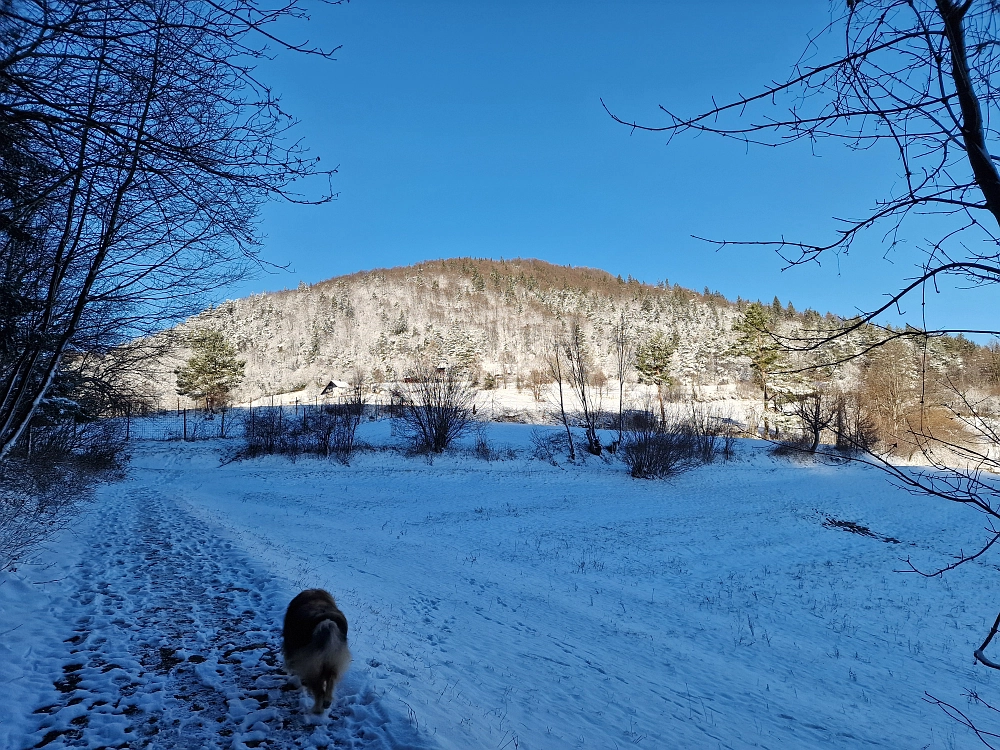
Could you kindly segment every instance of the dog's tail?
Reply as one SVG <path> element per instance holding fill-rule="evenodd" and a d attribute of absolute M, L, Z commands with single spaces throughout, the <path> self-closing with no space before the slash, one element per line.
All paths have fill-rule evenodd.
<path fill-rule="evenodd" d="M 314 629 L 311 643 L 311 647 L 318 652 L 324 651 L 331 645 L 342 645 L 346 640 L 338 623 L 333 620 L 326 619 L 319 623 Z"/>

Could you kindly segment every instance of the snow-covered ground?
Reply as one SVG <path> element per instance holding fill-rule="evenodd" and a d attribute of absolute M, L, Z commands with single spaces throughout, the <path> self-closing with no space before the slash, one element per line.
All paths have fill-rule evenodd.
<path fill-rule="evenodd" d="M 508 459 L 486 462 L 464 451 L 429 460 L 386 450 L 359 453 L 349 467 L 323 460 L 271 458 L 223 464 L 232 442 L 135 443 L 128 480 L 106 487 L 38 561 L 0 579 L 0 748 L 121 747 L 626 748 L 981 747 L 973 735 L 925 700 L 925 691 L 990 721 L 963 697 L 969 689 L 996 698 L 997 679 L 970 656 L 996 615 L 998 586 L 992 558 L 932 579 L 894 572 L 903 557 L 930 568 L 977 541 L 982 519 L 960 508 L 895 490 L 874 470 L 852 465 L 829 466 L 772 458 L 760 444 L 744 442 L 735 461 L 706 466 L 665 482 L 632 481 L 620 463 L 589 457 L 581 463 L 553 465 L 531 457 L 531 431 L 529 425 L 491 425 L 488 436 Z M 298 589 L 319 586 L 331 590 L 349 619 L 354 665 L 338 691 L 329 720 L 310 723 L 280 666 L 280 623 L 284 608 Z M 364 439 L 379 446 L 394 442 L 386 423 L 364 424 Z M 877 536 L 855 534 L 833 522 L 855 522 Z"/>
<path fill-rule="evenodd" d="M 517 421 L 534 424 L 557 421 L 559 399 L 558 386 L 552 383 L 539 386 L 537 399 L 529 387 L 517 388 L 512 386 L 493 389 L 475 389 L 473 400 L 480 416 L 493 421 Z M 732 417 L 745 424 L 748 412 L 761 409 L 759 398 L 746 399 L 734 384 L 690 386 L 679 387 L 666 406 L 667 410 L 681 415 L 690 413 L 692 401 L 702 410 L 720 416 Z M 316 386 L 292 392 L 255 398 L 253 406 L 277 406 L 297 408 L 301 405 L 311 406 L 336 403 L 348 395 L 346 391 L 334 392 L 324 397 Z M 656 411 L 658 407 L 657 390 L 653 385 L 633 383 L 626 385 L 624 404 L 626 409 L 644 409 Z M 588 396 L 597 410 L 616 415 L 621 394 L 619 389 L 613 382 L 602 388 L 593 388 Z M 405 383 L 384 383 L 376 393 L 365 394 L 369 404 L 389 405 L 393 390 L 406 389 Z M 575 414 L 577 403 L 568 384 L 564 384 L 564 396 L 567 410 Z M 239 409 L 250 407 L 252 402 L 247 401 L 236 404 Z"/>

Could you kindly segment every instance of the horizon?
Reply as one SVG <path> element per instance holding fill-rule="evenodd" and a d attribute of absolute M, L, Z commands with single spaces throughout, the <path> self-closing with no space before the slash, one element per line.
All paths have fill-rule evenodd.
<path fill-rule="evenodd" d="M 677 288 L 702 296 L 722 296 L 728 303 L 736 304 L 741 300 L 748 303 L 757 302 L 767 305 L 773 304 L 773 299 L 778 299 L 785 308 L 791 303 L 799 312 L 814 308 L 808 306 L 802 307 L 790 299 L 782 301 L 776 294 L 770 302 L 761 298 L 752 299 L 739 296 L 732 298 L 717 290 L 713 290 L 706 286 L 701 290 L 686 286 L 667 278 L 648 281 L 637 278 L 629 273 L 624 276 L 596 266 L 553 263 L 543 258 L 522 256 L 493 258 L 464 255 L 431 258 L 394 266 L 377 266 L 335 275 L 312 283 L 299 280 L 310 288 L 343 278 L 422 266 L 449 261 L 459 261 L 466 260 L 501 264 L 523 262 L 538 262 L 547 264 L 555 268 L 598 272 L 625 283 L 636 283 L 652 289 Z M 248 296 L 256 294 L 276 294 L 299 291 L 298 285 L 259 292 L 251 292 Z M 837 315 L 836 311 L 814 309 L 824 315 L 831 314 Z M 241 298 L 228 298 L 224 301 L 234 301 Z"/>
<path fill-rule="evenodd" d="M 282 104 L 302 121 L 295 133 L 325 162 L 340 166 L 332 184 L 339 198 L 324 206 L 267 204 L 261 218 L 264 260 L 290 268 L 224 290 L 229 297 L 288 288 L 375 267 L 396 267 L 438 257 L 535 257 L 557 265 L 585 265 L 649 283 L 665 278 L 692 290 L 708 287 L 731 299 L 778 299 L 847 316 L 882 305 L 885 293 L 897 291 L 923 258 L 919 219 L 887 258 L 881 231 L 868 232 L 851 252 L 783 272 L 781 260 L 769 249 L 712 246 L 692 235 L 728 240 L 823 239 L 836 231 L 836 216 L 858 215 L 897 178 L 898 165 L 882 150 L 860 154 L 826 142 L 815 147 L 750 148 L 709 138 L 680 138 L 668 147 L 657 134 L 635 133 L 613 121 L 601 104 L 626 118 L 659 125 L 658 104 L 689 112 L 784 76 L 806 46 L 808 36 L 829 21 L 829 8 L 794 4 L 776 18 L 731 1 L 700 8 L 640 1 L 614 10 L 597 3 L 485 3 L 470 7 L 451 2 L 415 7 L 392 0 L 376 1 L 317 9 L 312 24 L 288 27 L 291 35 L 330 47 L 342 44 L 334 62 L 284 54 L 260 65 L 261 75 L 283 95 Z M 926 311 L 928 327 L 975 328 L 974 320 L 1000 300 L 997 290 L 967 290 L 945 284 L 924 311 L 918 301 L 879 322 L 917 325 Z"/>
<path fill-rule="evenodd" d="M 751 303 L 755 302 L 769 307 L 777 299 L 786 310 L 791 305 L 797 314 L 801 314 L 811 310 L 823 316 L 833 315 L 846 320 L 850 317 L 835 310 L 823 309 L 807 304 L 800 304 L 789 298 L 783 300 L 777 295 L 773 295 L 770 301 L 761 297 L 751 298 L 738 295 L 734 298 L 720 291 L 706 286 L 701 290 L 687 286 L 668 278 L 647 281 L 628 274 L 624 276 L 595 266 L 554 263 L 538 257 L 504 257 L 494 258 L 458 255 L 448 257 L 432 258 L 394 266 L 377 266 L 336 275 L 313 282 L 299 281 L 309 287 L 318 286 L 338 279 L 415 267 L 448 261 L 468 260 L 497 263 L 534 262 L 545 263 L 555 268 L 592 271 L 602 273 L 626 283 L 636 283 L 652 289 L 669 289 L 678 288 L 700 296 L 722 296 L 728 304 Z M 291 293 L 300 291 L 298 285 L 249 293 L 241 297 L 229 297 L 211 304 L 207 310 L 225 303 L 260 295 Z M 950 335 L 965 338 L 981 346 L 986 345 L 992 337 L 959 333 Z M 901 324 L 890 321 L 879 325 L 891 328 Z"/>

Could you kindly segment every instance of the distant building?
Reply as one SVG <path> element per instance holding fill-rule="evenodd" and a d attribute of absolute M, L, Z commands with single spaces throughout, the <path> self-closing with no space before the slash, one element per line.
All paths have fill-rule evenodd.
<path fill-rule="evenodd" d="M 347 391 L 350 388 L 350 384 L 344 381 L 331 380 L 325 388 L 320 392 L 322 396 L 340 395 Z"/>

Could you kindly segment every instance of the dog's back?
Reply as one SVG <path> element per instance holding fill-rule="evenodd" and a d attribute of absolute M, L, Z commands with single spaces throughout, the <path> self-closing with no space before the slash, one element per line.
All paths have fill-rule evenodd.
<path fill-rule="evenodd" d="M 318 713 L 331 705 L 333 690 L 348 668 L 351 658 L 347 643 L 348 624 L 345 616 L 329 593 L 320 589 L 310 589 L 300 593 L 290 603 L 285 615 L 283 631 L 283 650 L 286 667 L 290 673 L 296 675 L 315 699 L 314 712 Z"/>

